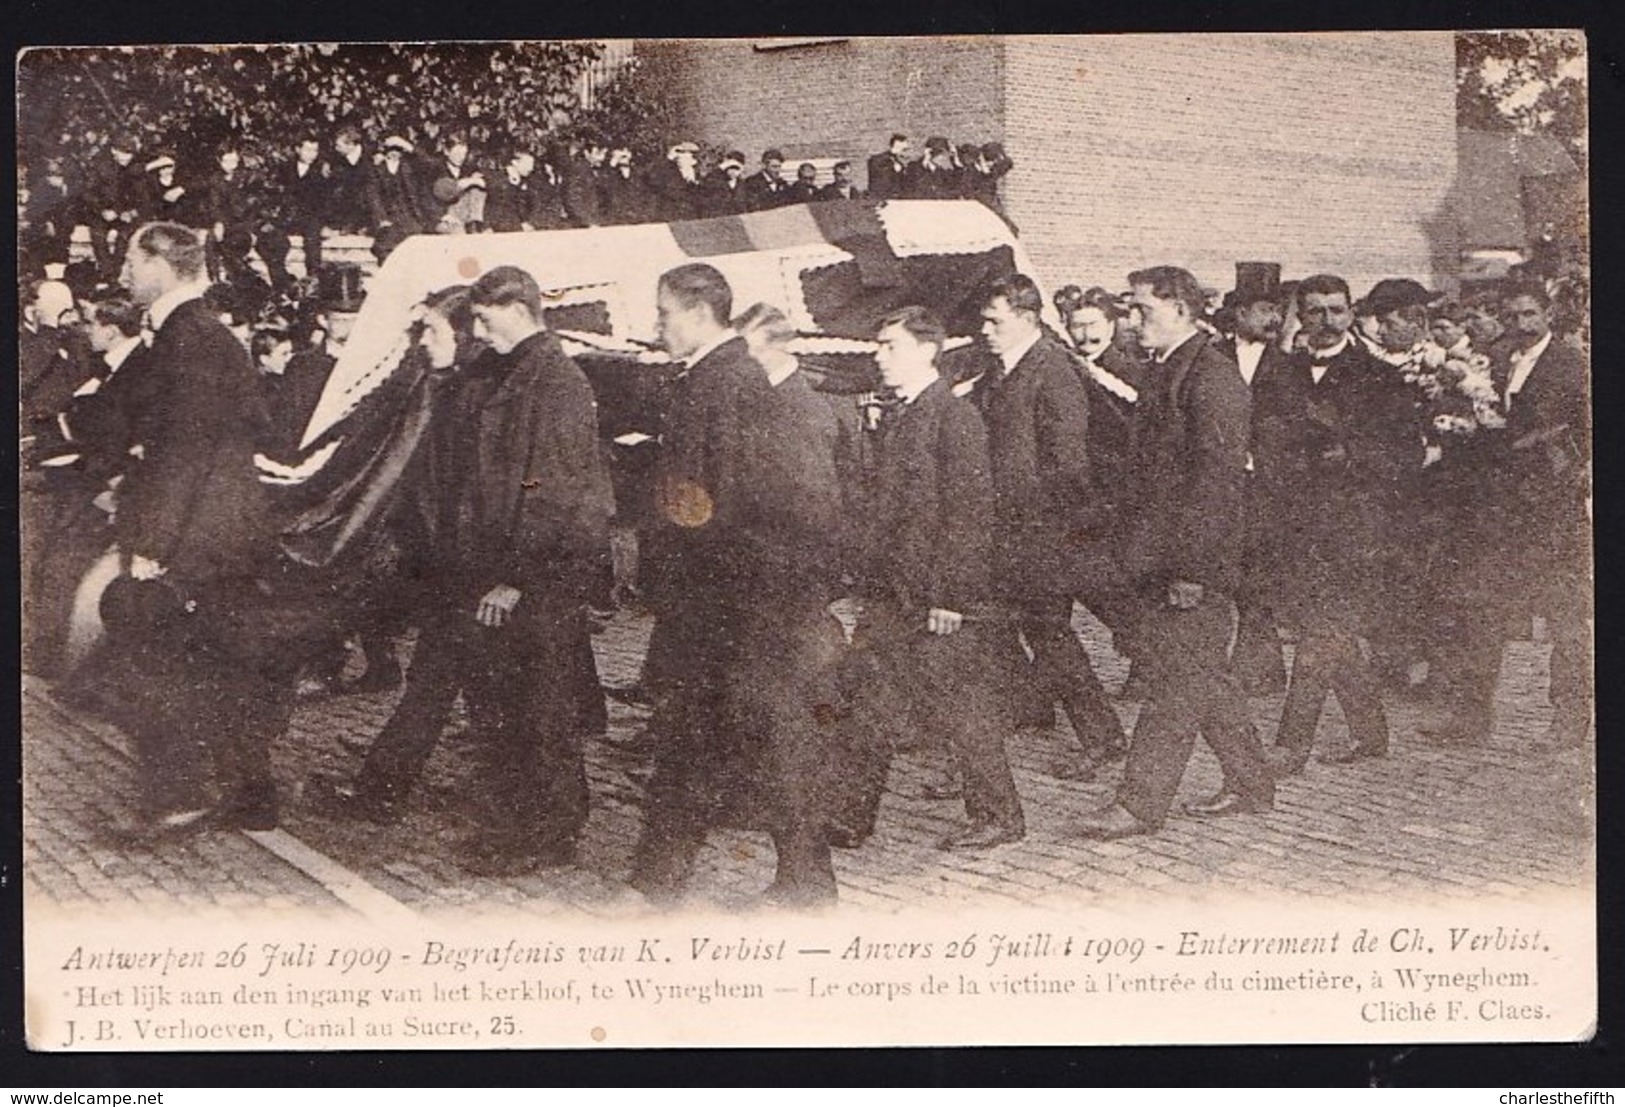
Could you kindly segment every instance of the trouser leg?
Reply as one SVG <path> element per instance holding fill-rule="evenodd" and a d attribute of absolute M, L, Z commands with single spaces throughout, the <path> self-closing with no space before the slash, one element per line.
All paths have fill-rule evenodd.
<path fill-rule="evenodd" d="M 403 800 L 421 776 L 423 769 L 442 733 L 449 714 L 464 681 L 468 665 L 469 639 L 477 628 L 471 611 L 441 611 L 425 617 L 399 703 L 368 749 L 356 782 L 358 790 L 369 797 L 389 801 Z"/>
<path fill-rule="evenodd" d="M 921 629 L 909 640 L 909 654 L 915 673 L 906 690 L 916 715 L 926 720 L 933 733 L 945 735 L 963 780 L 963 794 L 967 816 L 973 823 L 991 823 L 1018 831 L 1024 827 L 1023 813 L 1007 757 L 1005 738 L 1010 727 L 1009 682 L 1007 673 L 1000 673 L 1001 661 L 974 625 L 966 625 L 952 635 L 933 635 Z"/>
<path fill-rule="evenodd" d="M 1311 751 L 1316 731 L 1330 687 L 1328 677 L 1331 661 L 1326 637 L 1306 628 L 1300 635 L 1295 650 L 1289 684 L 1275 744 L 1298 764 L 1306 763 Z"/>
<path fill-rule="evenodd" d="M 1124 741 L 1121 724 L 1071 624 L 1072 600 L 1068 597 L 1053 597 L 1027 603 L 1022 611 L 1021 629 L 1033 651 L 1037 680 L 1047 699 L 1060 699 L 1084 750 L 1094 756 L 1106 756 L 1120 751 Z"/>

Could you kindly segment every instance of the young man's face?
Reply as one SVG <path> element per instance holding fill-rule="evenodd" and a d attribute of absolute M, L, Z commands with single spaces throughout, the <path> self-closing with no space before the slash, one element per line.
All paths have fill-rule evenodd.
<path fill-rule="evenodd" d="M 474 323 L 473 332 L 475 337 L 485 341 L 499 354 L 509 354 L 535 327 L 528 308 L 522 303 L 516 302 L 502 305 L 477 305 L 473 307 Z"/>
<path fill-rule="evenodd" d="M 228 150 L 221 153 L 219 160 L 219 164 L 222 170 L 228 174 L 235 173 L 241 164 L 240 154 L 234 150 Z"/>
<path fill-rule="evenodd" d="M 300 143 L 297 149 L 297 157 L 300 163 L 308 165 L 315 161 L 319 151 L 318 143 L 313 140 L 305 140 Z"/>
<path fill-rule="evenodd" d="M 1433 341 L 1445 350 L 1450 350 L 1466 336 L 1467 332 L 1462 324 L 1447 318 L 1439 318 L 1431 321 L 1430 330 Z"/>
<path fill-rule="evenodd" d="M 852 169 L 850 165 L 837 165 L 833 171 L 835 183 L 843 185 L 850 184 L 852 180 Z"/>
<path fill-rule="evenodd" d="M 147 254 L 133 242 L 127 252 L 121 276 L 121 283 L 130 293 L 135 302 L 144 306 L 149 306 L 173 285 L 172 270 L 161 258 Z"/>
<path fill-rule="evenodd" d="M 817 171 L 815 167 L 809 164 L 806 164 L 799 167 L 797 172 L 798 180 L 805 184 L 812 184 L 815 180 Z"/>
<path fill-rule="evenodd" d="M 1487 305 L 1478 305 L 1467 310 L 1467 315 L 1464 325 L 1474 344 L 1481 348 L 1486 348 L 1500 338 L 1505 332 L 1494 308 Z"/>
<path fill-rule="evenodd" d="M 981 313 L 982 324 L 981 333 L 989 349 L 997 356 L 1017 348 L 1031 335 L 1036 327 L 1036 321 L 1026 313 L 1015 311 L 1004 297 L 997 297 L 984 307 Z"/>
<path fill-rule="evenodd" d="M 703 346 L 711 330 L 706 324 L 710 314 L 704 303 L 686 307 L 663 285 L 657 292 L 657 327 L 660 342 L 674 359 L 685 359 Z"/>
<path fill-rule="evenodd" d="M 291 340 L 283 340 L 278 342 L 266 353 L 261 358 L 261 364 L 265 371 L 279 375 L 284 373 L 293 355 L 293 348 Z"/>
<path fill-rule="evenodd" d="M 1142 347 L 1157 353 L 1167 352 L 1190 331 L 1191 324 L 1186 306 L 1177 299 L 1164 300 L 1156 296 L 1150 285 L 1134 285 L 1129 303 L 1131 315 Z"/>
<path fill-rule="evenodd" d="M 1427 334 L 1425 325 L 1408 316 L 1400 308 L 1377 317 L 1377 340 L 1389 353 L 1401 353 L 1412 349 Z"/>
<path fill-rule="evenodd" d="M 778 179 L 782 177 L 783 165 L 783 161 L 776 159 L 770 159 L 763 162 L 763 171 L 769 178 Z"/>
<path fill-rule="evenodd" d="M 876 359 L 882 378 L 888 387 L 897 388 L 930 372 L 935 372 L 935 359 L 939 350 L 935 344 L 922 342 L 900 323 L 881 328 L 877 335 Z"/>

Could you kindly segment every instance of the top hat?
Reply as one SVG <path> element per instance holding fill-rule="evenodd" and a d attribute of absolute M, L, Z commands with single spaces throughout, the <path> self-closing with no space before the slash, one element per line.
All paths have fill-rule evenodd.
<path fill-rule="evenodd" d="M 1281 296 L 1281 264 L 1271 262 L 1236 262 L 1236 287 L 1224 297 L 1224 307 L 1237 308 L 1265 301 L 1277 301 Z"/>

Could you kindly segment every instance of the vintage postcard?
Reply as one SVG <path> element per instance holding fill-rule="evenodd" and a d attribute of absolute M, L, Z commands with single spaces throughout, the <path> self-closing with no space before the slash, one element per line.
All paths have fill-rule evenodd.
<path fill-rule="evenodd" d="M 1593 1035 L 1598 1008 L 1585 35 L 1574 30 L 164 46 L 26 49 L 18 62 L 26 1038 L 40 1052 L 700 1046 L 1580 1041 Z"/>

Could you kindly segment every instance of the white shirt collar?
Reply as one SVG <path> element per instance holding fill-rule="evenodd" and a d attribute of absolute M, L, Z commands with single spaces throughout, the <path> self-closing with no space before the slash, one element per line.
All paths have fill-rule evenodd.
<path fill-rule="evenodd" d="M 1312 361 L 1325 362 L 1340 355 L 1350 346 L 1351 338 L 1349 333 L 1345 332 L 1336 344 L 1322 349 L 1316 349 L 1312 347 L 1305 347 Z"/>
<path fill-rule="evenodd" d="M 1539 359 L 1551 344 L 1552 335 L 1549 331 L 1542 339 L 1526 350 L 1513 355 L 1511 363 L 1512 371 L 1506 390 L 1508 397 L 1521 392 Z"/>
<path fill-rule="evenodd" d="M 1013 371 L 1022 358 L 1033 348 L 1042 336 L 1042 329 L 1035 329 L 1031 336 L 1025 341 L 1016 347 L 999 354 L 1005 373 Z"/>
<path fill-rule="evenodd" d="M 686 369 L 691 369 L 711 353 L 727 342 L 739 336 L 732 329 L 724 329 L 715 339 L 700 348 L 681 361 Z"/>
<path fill-rule="evenodd" d="M 151 305 L 148 312 L 151 330 L 158 331 L 176 308 L 192 300 L 201 299 L 206 289 L 206 284 L 199 282 L 180 285 L 161 295 Z"/>

